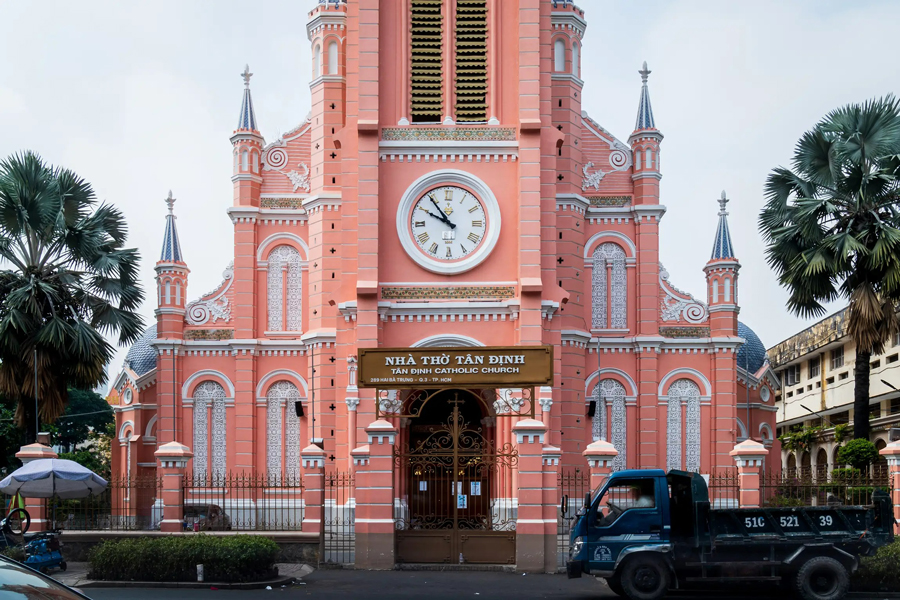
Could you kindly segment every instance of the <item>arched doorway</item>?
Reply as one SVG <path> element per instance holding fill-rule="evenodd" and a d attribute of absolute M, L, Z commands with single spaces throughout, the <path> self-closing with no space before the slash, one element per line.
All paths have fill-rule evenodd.
<path fill-rule="evenodd" d="M 811 455 L 809 451 L 804 451 L 801 456 L 800 475 L 802 477 L 807 478 L 811 477 Z"/>
<path fill-rule="evenodd" d="M 823 448 L 819 448 L 817 452 L 816 465 L 816 476 L 818 481 L 823 482 L 827 481 L 828 471 L 828 452 Z"/>
<path fill-rule="evenodd" d="M 797 464 L 796 457 L 794 453 L 789 453 L 787 460 L 787 474 L 792 477 L 796 476 L 797 470 Z"/>
<path fill-rule="evenodd" d="M 395 454 L 395 476 L 399 478 L 401 506 L 396 515 L 397 561 L 404 563 L 456 563 L 460 556 L 465 563 L 515 563 L 515 509 L 501 501 L 509 497 L 518 456 L 515 448 L 497 445 L 494 435 L 492 408 L 480 390 L 456 389 L 415 390 L 404 399 L 403 413 L 410 415 L 405 443 L 401 443 Z"/>
<path fill-rule="evenodd" d="M 884 439 L 877 439 L 875 442 L 875 446 L 879 453 L 878 459 L 876 461 L 873 466 L 873 476 L 877 485 L 882 485 L 887 486 L 889 481 L 889 474 L 887 461 L 886 457 L 880 454 L 880 451 L 886 447 L 887 443 Z"/>

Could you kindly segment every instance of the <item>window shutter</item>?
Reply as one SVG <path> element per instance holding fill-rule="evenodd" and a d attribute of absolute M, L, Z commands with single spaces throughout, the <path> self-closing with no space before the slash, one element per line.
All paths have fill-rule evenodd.
<path fill-rule="evenodd" d="M 442 85 L 443 81 L 442 64 L 442 0 L 411 0 L 411 114 L 413 122 L 439 122 L 442 114 Z"/>
<path fill-rule="evenodd" d="M 457 122 L 487 122 L 487 11 L 486 0 L 457 0 L 456 23 L 456 55 L 455 90 L 456 98 L 455 113 Z"/>

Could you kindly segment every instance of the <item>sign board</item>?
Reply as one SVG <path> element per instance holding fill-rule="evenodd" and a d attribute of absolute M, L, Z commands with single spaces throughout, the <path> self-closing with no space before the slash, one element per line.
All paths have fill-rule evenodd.
<path fill-rule="evenodd" d="M 412 348 L 383 348 L 359 349 L 358 387 L 366 388 L 480 387 L 522 387 L 551 385 L 553 378 L 553 347 L 548 345 L 541 346 Z"/>

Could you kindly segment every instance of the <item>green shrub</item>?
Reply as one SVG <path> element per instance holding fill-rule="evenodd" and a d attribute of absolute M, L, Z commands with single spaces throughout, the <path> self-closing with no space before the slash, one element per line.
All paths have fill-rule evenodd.
<path fill-rule="evenodd" d="M 832 470 L 832 480 L 837 483 L 857 481 L 863 478 L 863 474 L 861 470 L 852 468 L 838 468 Z"/>
<path fill-rule="evenodd" d="M 212 582 L 243 582 L 263 579 L 273 574 L 275 559 L 279 551 L 278 545 L 271 539 L 251 535 L 216 536 L 200 535 L 174 536 L 104 541 L 93 548 L 89 557 L 91 568 L 89 577 L 99 580 L 132 581 L 196 581 L 196 565 L 204 564 L 204 580 Z"/>
<path fill-rule="evenodd" d="M 764 503 L 766 507 L 799 507 L 804 506 L 804 502 L 802 498 L 786 495 L 776 494 Z"/>
<path fill-rule="evenodd" d="M 900 590 L 900 570 L 898 566 L 900 562 L 900 538 L 891 544 L 881 547 L 874 556 L 862 557 L 860 563 L 860 568 L 853 576 L 854 587 L 869 589 Z"/>
<path fill-rule="evenodd" d="M 864 439 L 854 439 L 849 442 L 838 451 L 838 462 L 849 465 L 857 469 L 864 469 L 879 459 L 879 454 L 874 444 L 868 440 Z"/>

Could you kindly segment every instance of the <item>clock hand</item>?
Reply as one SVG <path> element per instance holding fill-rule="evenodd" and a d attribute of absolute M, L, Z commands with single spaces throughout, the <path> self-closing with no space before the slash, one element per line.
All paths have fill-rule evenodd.
<path fill-rule="evenodd" d="M 429 194 L 429 198 L 437 209 L 440 215 L 440 219 L 445 223 L 451 227 L 451 229 L 455 229 L 456 225 L 449 220 L 446 215 L 440 207 L 437 202 L 431 194 Z"/>

